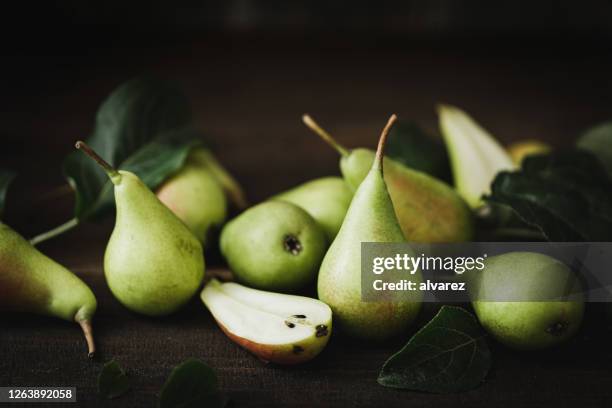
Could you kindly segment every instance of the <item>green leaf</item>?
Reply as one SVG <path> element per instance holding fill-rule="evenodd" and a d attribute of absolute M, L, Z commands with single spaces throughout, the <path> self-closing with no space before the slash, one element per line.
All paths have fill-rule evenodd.
<path fill-rule="evenodd" d="M 588 130 L 578 139 L 577 146 L 580 148 L 588 151 L 595 155 L 602 162 L 608 173 L 612 175 L 612 122 L 606 122 Z"/>
<path fill-rule="evenodd" d="M 485 198 L 492 202 L 504 204 L 512 208 L 524 222 L 540 231 L 547 240 L 556 242 L 595 241 L 612 241 L 612 183 L 601 163 L 589 152 L 578 150 L 572 150 L 544 155 L 530 156 L 523 162 L 521 171 L 500 173 L 492 183 L 491 195 Z"/>
<path fill-rule="evenodd" d="M 128 82 L 120 86 L 103 102 L 97 114 L 93 134 L 86 142 L 112 165 L 117 168 L 134 172 L 152 189 L 156 187 L 169 175 L 179 169 L 183 164 L 189 151 L 197 142 L 197 134 L 194 128 L 189 102 L 179 90 L 169 83 L 151 78 L 140 78 Z M 96 163 L 81 152 L 74 151 L 64 161 L 64 172 L 70 184 L 74 187 L 76 194 L 75 215 L 79 220 L 101 216 L 114 206 L 112 187 L 107 175 Z"/>
<path fill-rule="evenodd" d="M 228 401 L 226 397 L 218 391 L 218 386 L 217 377 L 213 369 L 197 359 L 188 359 L 173 370 L 162 389 L 160 397 L 160 408 L 198 408 L 202 407 L 213 408 L 221 408 L 226 406 Z"/>
<path fill-rule="evenodd" d="M 451 173 L 449 161 L 445 146 L 414 123 L 410 122 L 398 121 L 392 129 L 390 133 L 386 148 L 386 154 L 395 160 L 402 163 L 411 168 L 427 173 L 444 181 L 451 182 Z"/>
<path fill-rule="evenodd" d="M 1 216 L 4 208 L 7 190 L 10 184 L 15 177 L 15 173 L 4 169 L 0 169 L 0 216 Z"/>
<path fill-rule="evenodd" d="M 491 364 L 490 352 L 484 337 L 484 333 L 473 315 L 459 307 L 443 306 L 436 316 L 412 337 L 401 350 L 386 361 L 379 375 L 378 381 L 382 386 L 435 393 L 452 393 L 470 390 L 478 386 L 484 381 Z"/>
<path fill-rule="evenodd" d="M 98 378 L 98 391 L 100 395 L 107 399 L 112 399 L 121 396 L 130 390 L 130 383 L 122 368 L 120 366 L 117 361 L 113 360 L 105 364 Z"/>

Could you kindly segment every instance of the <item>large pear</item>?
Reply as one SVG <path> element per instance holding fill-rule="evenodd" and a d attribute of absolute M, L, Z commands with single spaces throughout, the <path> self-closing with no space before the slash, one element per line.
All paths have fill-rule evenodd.
<path fill-rule="evenodd" d="M 22 237 L 6 225 L 0 223 L 0 309 L 33 313 L 57 317 L 69 321 L 74 321 L 81 326 L 88 344 L 89 354 L 92 357 L 95 350 L 91 325 L 91 321 L 96 310 L 97 306 L 96 298 L 88 286 L 73 273 L 40 252 Z"/>
<path fill-rule="evenodd" d="M 384 158 L 385 171 L 384 179 L 404 235 L 409 242 L 436 243 L 459 242 L 471 240 L 473 234 L 473 220 L 471 212 L 465 201 L 456 193 L 454 189 L 442 181 L 419 171 L 407 167 L 389 158 Z M 376 156 L 372 150 L 361 148 L 349 150 L 342 146 L 306 114 L 303 118 L 305 124 L 314 131 L 339 152 L 341 156 L 340 167 L 342 173 L 347 184 L 354 190 L 359 186 L 368 174 Z"/>
<path fill-rule="evenodd" d="M 176 217 L 135 174 L 127 171 L 118 171 L 113 168 L 82 142 L 78 142 L 76 147 L 82 149 L 102 166 L 109 176 L 114 186 L 117 213 L 115 227 L 107 246 L 104 259 L 104 269 L 107 282 L 113 294 L 125 306 L 131 310 L 147 315 L 155 316 L 166 315 L 175 311 L 187 302 L 196 292 L 202 283 L 205 265 L 201 243 L 181 220 Z"/>
<path fill-rule="evenodd" d="M 367 175 L 356 191 L 339 232 L 323 260 L 318 276 L 318 294 L 320 299 L 331 307 L 335 322 L 347 333 L 357 337 L 369 339 L 384 339 L 404 331 L 415 318 L 420 308 L 420 301 L 418 297 L 397 302 L 384 301 L 372 302 L 363 302 L 361 295 L 361 242 L 404 242 L 405 240 L 383 177 L 383 152 L 388 131 L 396 118 L 394 114 L 385 128 L 380 139 L 375 159 Z"/>

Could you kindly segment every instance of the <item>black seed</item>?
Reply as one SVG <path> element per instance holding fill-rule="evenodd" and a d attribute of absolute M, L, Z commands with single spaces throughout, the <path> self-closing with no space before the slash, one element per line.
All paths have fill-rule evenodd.
<path fill-rule="evenodd" d="M 559 336 L 563 335 L 566 332 L 568 324 L 564 322 L 557 322 L 547 328 L 545 331 L 553 336 Z"/>
<path fill-rule="evenodd" d="M 299 354 L 303 352 L 304 350 L 301 346 L 295 345 L 293 347 L 293 353 L 295 354 Z"/>
<path fill-rule="evenodd" d="M 315 327 L 316 331 L 316 337 L 323 337 L 327 335 L 328 335 L 328 329 L 326 325 L 318 325 Z"/>
<path fill-rule="evenodd" d="M 304 315 L 300 314 L 298 315 L 293 315 L 292 317 L 300 319 L 304 319 L 307 317 Z"/>
<path fill-rule="evenodd" d="M 297 255 L 302 251 L 302 247 L 301 243 L 298 238 L 293 235 L 286 235 L 283 240 L 284 247 L 286 251 L 290 252 L 293 255 Z"/>
<path fill-rule="evenodd" d="M 295 324 L 291 322 L 287 321 L 285 321 L 285 324 L 290 328 L 294 328 L 295 326 Z"/>

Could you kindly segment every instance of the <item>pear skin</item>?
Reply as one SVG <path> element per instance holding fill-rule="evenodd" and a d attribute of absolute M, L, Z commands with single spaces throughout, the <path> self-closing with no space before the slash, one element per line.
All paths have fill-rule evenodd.
<path fill-rule="evenodd" d="M 324 258 L 319 272 L 318 283 L 318 291 L 319 299 L 331 307 L 335 321 L 342 330 L 352 336 L 367 339 L 383 340 L 405 331 L 420 311 L 420 297 L 416 296 L 412 299 L 399 302 L 364 302 L 361 298 L 361 242 L 404 242 L 405 240 L 383 177 L 383 151 L 388 132 L 396 117 L 393 114 L 381 136 L 376 157 L 372 164 L 371 169 L 356 191 L 339 232 Z M 420 275 L 415 275 L 415 279 L 420 279 Z"/>
<path fill-rule="evenodd" d="M 445 243 L 469 241 L 473 236 L 474 230 L 472 213 L 465 201 L 457 194 L 453 188 L 442 181 L 416 170 L 407 167 L 389 158 L 384 158 L 384 164 L 385 168 L 384 177 L 399 223 L 406 238 L 410 242 L 433 243 Z M 343 147 L 306 114 L 303 119 L 305 124 L 314 131 L 339 152 L 341 156 L 340 168 L 346 182 L 354 191 L 369 173 L 371 167 L 375 157 L 375 153 L 369 149 L 361 148 L 350 150 Z"/>
<path fill-rule="evenodd" d="M 177 217 L 183 221 L 200 241 L 204 246 L 211 229 L 219 226 L 225 221 L 227 214 L 227 200 L 224 190 L 203 159 L 199 147 L 190 152 L 185 164 L 181 169 L 165 181 L 157 190 L 156 194 L 160 201 L 166 205 Z"/>
<path fill-rule="evenodd" d="M 77 147 L 83 150 L 101 165 L 109 176 L 114 186 L 117 213 L 115 227 L 108 243 L 104 259 L 104 269 L 107 282 L 113 294 L 124 306 L 133 311 L 152 316 L 160 316 L 172 313 L 185 304 L 196 292 L 202 283 L 205 266 L 201 243 L 181 220 L 175 216 L 135 174 L 127 171 L 118 171 L 113 168 L 82 142 L 77 142 Z"/>
<path fill-rule="evenodd" d="M 326 233 L 329 243 L 331 243 L 337 234 L 341 226 L 351 201 L 353 195 L 352 191 L 343 179 L 339 177 L 325 177 L 309 181 L 273 197 L 275 199 L 290 202 L 304 209 L 316 220 Z"/>
<path fill-rule="evenodd" d="M 81 326 L 87 340 L 90 358 L 95 351 L 91 322 L 97 307 L 96 298 L 88 286 L 73 273 L 40 252 L 22 237 L 6 225 L 0 223 L 0 309 L 33 313 L 56 317 L 69 321 L 77 322 Z"/>

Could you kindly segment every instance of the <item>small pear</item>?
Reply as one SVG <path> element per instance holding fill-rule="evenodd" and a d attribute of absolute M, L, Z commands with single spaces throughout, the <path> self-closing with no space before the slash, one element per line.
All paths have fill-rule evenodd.
<path fill-rule="evenodd" d="M 529 252 L 512 252 L 485 259 L 485 267 L 482 271 L 471 270 L 466 277 L 473 307 L 482 326 L 496 339 L 509 347 L 525 350 L 541 349 L 561 343 L 573 336 L 580 326 L 584 311 L 584 302 L 582 296 L 582 286 L 574 272 L 561 262 L 544 254 Z"/>
<path fill-rule="evenodd" d="M 275 199 L 290 202 L 300 207 L 305 210 L 316 220 L 326 233 L 329 243 L 331 243 L 337 234 L 350 204 L 353 195 L 351 190 L 342 178 L 338 177 L 324 177 L 307 182 L 287 191 L 273 197 Z"/>
<path fill-rule="evenodd" d="M 227 224 L 222 231 L 220 241 L 220 249 L 238 281 L 259 289 L 292 292 L 302 288 L 314 280 L 327 246 L 325 234 L 319 225 L 305 210 L 288 202 L 272 200 L 257 205 L 244 212 Z"/>
<path fill-rule="evenodd" d="M 22 237 L 7 226 L 0 222 L 0 309 L 23 312 L 27 312 L 56 317 L 69 321 L 74 321 L 80 325 L 84 333 L 88 346 L 90 358 L 94 355 L 95 349 L 91 321 L 96 310 L 97 306 L 96 298 L 88 286 L 74 274 L 56 262 L 41 253 Z"/>
<path fill-rule="evenodd" d="M 175 311 L 187 302 L 196 292 L 202 283 L 205 265 L 201 243 L 191 232 L 184 223 L 165 207 L 144 183 L 133 173 L 126 171 L 117 171 L 102 159 L 83 142 L 77 142 L 76 147 L 83 150 L 99 164 L 109 176 L 114 186 L 117 213 L 115 227 L 107 246 L 104 261 L 105 277 L 112 292 L 119 301 L 130 310 L 147 315 L 154 316 L 166 315 Z"/>
<path fill-rule="evenodd" d="M 369 339 L 385 339 L 404 331 L 414 319 L 420 309 L 420 298 L 417 294 L 413 298 L 398 302 L 381 301 L 377 302 L 363 302 L 361 296 L 361 242 L 404 242 L 405 240 L 383 177 L 383 152 L 388 131 L 396 119 L 394 114 L 381 134 L 375 159 L 372 164 L 371 169 L 356 191 L 340 230 L 324 258 L 319 272 L 318 283 L 318 291 L 319 299 L 329 305 L 333 312 L 335 321 L 347 333 L 357 337 Z M 412 279 L 420 279 L 420 273 Z"/>
<path fill-rule="evenodd" d="M 220 283 L 214 278 L 206 286 L 201 293 L 202 300 L 226 335 L 231 339 L 264 361 L 280 364 L 297 364 L 310 360 L 319 354 L 327 344 L 332 330 L 332 314 L 330 308 L 318 300 L 300 296 L 280 294 L 247 288 L 235 283 Z"/>
<path fill-rule="evenodd" d="M 422 172 L 411 169 L 389 158 L 384 158 L 385 181 L 402 230 L 407 240 L 411 242 L 425 242 L 429 243 L 440 242 L 460 242 L 470 240 L 473 234 L 473 221 L 471 212 L 467 205 L 455 191 L 445 183 Z M 374 152 L 368 149 L 361 148 L 350 150 L 343 147 L 306 114 L 303 118 L 305 124 L 338 151 L 341 155 L 340 168 L 346 182 L 354 191 L 365 178 L 371 167 L 375 157 Z"/>
<path fill-rule="evenodd" d="M 211 228 L 219 227 L 225 220 L 227 213 L 227 199 L 223 188 L 211 170 L 208 158 L 212 156 L 205 150 L 201 148 L 194 148 L 190 153 L 184 166 L 177 172 L 166 180 L 157 190 L 156 194 L 160 201 L 166 205 L 175 215 L 183 221 L 200 241 L 205 245 Z"/>

